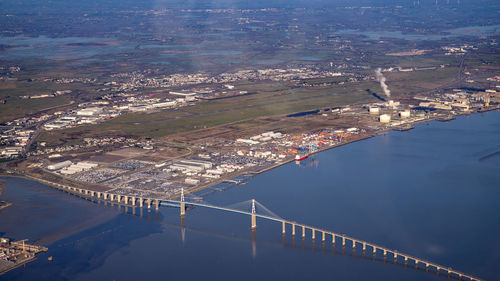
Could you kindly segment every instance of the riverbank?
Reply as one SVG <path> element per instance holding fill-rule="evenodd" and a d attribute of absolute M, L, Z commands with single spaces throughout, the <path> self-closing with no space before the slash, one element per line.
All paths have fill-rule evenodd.
<path fill-rule="evenodd" d="M 400 130 L 407 131 L 413 129 L 416 125 L 436 121 L 449 121 L 455 119 L 457 116 L 468 115 L 475 113 L 482 113 L 500 109 L 498 107 L 482 109 L 475 112 L 467 112 L 462 114 L 443 116 L 428 117 L 423 119 L 419 119 L 413 122 L 404 124 L 404 126 L 387 126 L 371 132 L 363 132 L 345 139 L 343 142 L 332 145 L 327 145 L 324 147 L 320 147 L 314 151 L 310 151 L 308 155 L 313 155 L 318 153 L 349 144 L 371 138 L 374 136 L 386 133 L 390 131 Z M 260 174 L 266 172 L 295 161 L 295 158 L 291 157 L 287 159 L 280 160 L 273 164 L 254 171 L 238 171 L 230 173 L 216 180 L 203 185 L 185 190 L 185 194 L 195 193 L 222 183 L 235 178 L 243 176 L 251 176 Z M 39 182 L 56 188 L 60 187 L 60 184 L 28 174 L 20 174 L 19 171 L 8 171 L 12 173 L 7 176 L 16 176 Z M 171 200 L 180 198 L 180 190 L 179 193 L 170 196 L 166 196 L 159 194 L 154 196 L 163 197 Z M 92 191 L 106 192 L 106 190 L 93 190 L 92 188 L 78 187 Z M 11 174 L 16 172 L 18 174 Z"/>
<path fill-rule="evenodd" d="M 498 112 L 459 118 L 451 122 L 433 122 L 406 133 L 392 132 L 317 154 L 312 159 L 320 165 L 286 165 L 247 179 L 245 186 L 233 187 L 224 184 L 208 190 L 203 199 L 216 206 L 231 206 L 254 198 L 280 217 L 340 233 L 444 265 L 486 280 L 495 279 L 498 273 L 491 261 L 500 228 L 487 222 L 498 221 L 497 203 L 498 199 L 498 156 L 477 160 L 500 150 L 498 128 L 493 126 L 500 116 Z M 435 281 L 447 275 L 413 270 L 413 263 L 405 269 L 401 256 L 395 267 L 389 253 L 386 264 L 362 259 L 362 247 L 358 243 L 353 259 L 352 246 L 348 242 L 343 255 L 341 239 L 337 241 L 334 255 L 331 240 L 328 236 L 324 250 L 317 231 L 315 246 L 308 231 L 303 245 L 299 230 L 294 240 L 287 224 L 284 246 L 281 226 L 257 219 L 256 239 L 253 243 L 248 219 L 239 215 L 229 215 L 199 208 L 189 211 L 179 223 L 179 209 L 163 207 L 142 217 L 137 208 L 111 207 L 93 203 L 25 180 L 7 179 L 6 198 L 16 203 L 16 199 L 33 198 L 31 212 L 25 212 L 25 217 L 37 221 L 56 232 L 60 232 L 61 219 L 66 218 L 69 226 L 82 219 L 68 214 L 96 217 L 107 211 L 116 214 L 115 219 L 50 246 L 50 254 L 56 262 L 48 262 L 44 256 L 29 264 L 28 271 L 20 268 L 5 275 L 8 280 L 49 280 L 49 273 L 36 278 L 40 273 L 49 272 L 51 276 L 64 276 L 66 280 L 135 280 L 143 278 L 159 281 L 167 275 L 174 279 L 204 279 L 229 280 L 243 271 L 243 280 L 304 280 L 323 280 L 329 276 L 344 280 L 382 280 Z M 36 239 L 48 234 L 37 234 L 40 227 L 28 221 L 25 226 L 17 226 L 16 221 L 23 218 L 5 214 L 2 222 L 9 236 Z M 43 213 L 39 207 L 66 206 L 64 210 Z M 286 275 L 286 271 L 275 273 L 277 268 L 296 267 L 294 274 Z M 194 262 L 203 267 L 199 274 L 188 270 Z M 31 237 L 15 234 L 13 227 L 28 233 Z M 225 269 L 232 266 L 238 269 L 228 273 Z M 129 236 L 140 231 L 142 236 Z M 65 214 L 54 218 L 51 214 Z M 219 258 L 213 259 L 214 251 Z"/>
<path fill-rule="evenodd" d="M 4 200 L 0 200 L 0 211 L 12 205 L 13 204 L 9 202 Z M 0 181 L 0 197 L 3 194 L 5 186 L 5 182 L 1 180 Z"/>
<path fill-rule="evenodd" d="M 187 193 L 185 194 L 198 192 L 237 177 L 248 175 L 258 175 L 264 173 L 282 166 L 295 161 L 294 157 L 286 160 L 282 161 L 270 166 L 254 172 L 248 172 L 240 173 L 233 175 L 229 177 L 224 177 L 217 181 L 209 184 L 192 189 Z M 399 130 L 399 127 L 394 127 L 390 128 L 388 127 L 381 130 L 376 131 L 372 133 L 366 133 L 363 135 L 358 135 L 358 137 L 350 140 L 343 143 L 337 144 L 330 146 L 324 147 L 310 153 L 309 155 L 313 155 L 339 147 L 343 146 L 371 138 L 391 131 L 395 131 Z M 417 121 L 410 124 L 412 128 L 405 128 L 404 131 L 409 131 L 414 129 L 416 125 L 424 124 L 436 121 L 447 122 L 451 121 L 455 119 L 460 116 L 465 116 L 476 113 L 483 113 L 491 111 L 500 110 L 500 106 L 493 108 L 488 108 L 475 112 L 468 112 L 463 114 L 453 115 L 453 118 L 449 118 L 445 120 L 440 117 L 430 118 Z M 180 193 L 176 196 L 168 199 L 176 199 L 180 198 Z"/>

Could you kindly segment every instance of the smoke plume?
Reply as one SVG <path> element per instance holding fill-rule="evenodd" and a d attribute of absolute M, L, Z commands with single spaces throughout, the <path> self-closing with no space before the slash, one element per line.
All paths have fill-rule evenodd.
<path fill-rule="evenodd" d="M 386 79 L 382 73 L 381 70 L 381 68 L 377 68 L 375 71 L 375 73 L 376 77 L 380 84 L 380 85 L 384 92 L 387 97 L 390 97 L 391 93 L 386 83 L 385 84 Z"/>

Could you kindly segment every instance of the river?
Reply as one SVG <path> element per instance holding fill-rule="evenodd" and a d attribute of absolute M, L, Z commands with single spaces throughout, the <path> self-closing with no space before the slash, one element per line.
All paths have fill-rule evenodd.
<path fill-rule="evenodd" d="M 438 263 L 487 280 L 498 280 L 500 253 L 500 110 L 486 113 L 459 117 L 455 121 L 423 124 L 408 132 L 392 132 L 316 154 L 300 165 L 291 163 L 248 179 L 247 184 L 231 187 L 221 192 L 202 192 L 205 201 L 216 205 L 225 206 L 253 198 L 281 217 L 344 234 Z M 373 261 L 370 254 L 366 259 L 359 250 L 353 255 L 352 249 L 342 250 L 339 244 L 333 252 L 330 242 L 323 247 L 319 238 L 314 245 L 309 236 L 303 242 L 299 234 L 293 242 L 290 227 L 283 240 L 280 224 L 257 219 L 258 228 L 254 234 L 250 231 L 250 218 L 246 216 L 199 208 L 188 211 L 185 220 L 181 222 L 178 209 L 162 207 L 159 212 L 131 211 L 89 202 L 24 179 L 7 178 L 4 194 L 0 198 L 15 203 L 0 212 L 0 234 L 16 239 L 26 239 L 48 246 L 49 252 L 41 255 L 33 262 L 0 276 L 0 280 L 326 280 L 443 280 L 448 277 L 381 260 Z M 46 260 L 53 255 L 53 261 Z"/>

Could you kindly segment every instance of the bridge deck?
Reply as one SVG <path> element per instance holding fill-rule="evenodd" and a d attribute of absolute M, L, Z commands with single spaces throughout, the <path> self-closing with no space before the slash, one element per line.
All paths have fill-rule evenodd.
<path fill-rule="evenodd" d="M 354 248 L 357 243 L 370 247 L 374 250 L 380 250 L 386 253 L 392 254 L 394 258 L 401 257 L 405 259 L 405 262 L 409 260 L 414 261 L 415 265 L 423 264 L 427 267 L 434 267 L 438 271 L 443 270 L 450 274 L 454 274 L 461 278 L 467 278 L 473 281 L 482 281 L 482 280 L 468 274 L 438 264 L 400 252 L 362 240 L 327 230 L 311 226 L 280 218 L 273 217 L 265 215 L 238 210 L 207 204 L 191 202 L 185 202 L 186 205 L 189 205 L 215 209 L 219 210 L 248 215 L 254 215 L 257 217 L 269 220 L 283 223 L 293 225 L 297 227 L 308 229 L 317 232 L 332 236 L 332 239 L 339 237 L 351 242 Z M 180 201 L 172 200 L 167 200 L 172 203 L 180 203 Z"/>
<path fill-rule="evenodd" d="M 426 269 L 433 267 L 438 272 L 441 270 L 447 271 L 448 275 L 455 274 L 459 279 L 466 278 L 472 281 L 483 281 L 471 275 L 422 259 L 362 240 L 341 234 L 289 220 L 245 211 L 201 203 L 191 202 L 183 202 L 188 205 L 214 209 L 224 211 L 258 217 L 264 219 L 279 222 L 285 225 L 288 224 L 301 228 L 306 229 L 326 235 L 332 236 L 332 242 L 335 243 L 336 236 L 343 240 L 343 246 L 345 246 L 345 241 L 351 241 L 353 249 L 358 243 L 363 245 L 364 252 L 367 246 L 372 248 L 374 254 L 379 250 L 384 252 L 384 258 L 388 253 L 394 256 L 396 262 L 398 257 L 403 257 L 406 265 L 408 260 L 412 260 L 417 268 L 421 264 L 425 265 Z M 134 201 L 132 205 L 128 204 L 128 199 L 140 200 L 142 207 L 142 201 L 147 202 L 148 207 L 153 202 L 157 202 L 157 207 L 162 203 L 179 206 L 182 201 L 174 200 L 168 200 L 161 198 L 146 198 L 146 197 L 118 195 L 107 192 L 99 192 L 78 188 L 71 187 L 64 185 L 36 178 L 30 177 L 35 180 L 40 181 L 61 190 L 86 198 L 94 198 L 115 203 L 121 202 L 120 196 L 127 198 L 126 206 L 137 207 Z M 107 194 L 112 197 L 107 198 L 98 198 L 103 194 Z M 117 201 L 112 200 L 117 197 Z"/>

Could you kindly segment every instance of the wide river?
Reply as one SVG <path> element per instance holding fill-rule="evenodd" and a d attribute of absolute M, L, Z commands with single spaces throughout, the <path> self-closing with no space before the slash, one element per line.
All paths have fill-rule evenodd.
<path fill-rule="evenodd" d="M 206 202 L 226 206 L 254 198 L 273 212 L 284 218 L 348 235 L 425 259 L 489 280 L 500 280 L 500 111 L 486 113 L 460 117 L 453 121 L 423 124 L 408 132 L 391 132 L 314 155 L 301 165 L 291 163 L 247 180 L 247 184 L 236 186 L 218 186 L 200 193 Z M 4 280 L 391 280 L 446 280 L 445 274 L 438 275 L 380 259 L 374 260 L 348 248 L 343 252 L 339 244 L 334 252 L 329 241 L 323 248 L 320 238 L 313 245 L 309 232 L 304 242 L 298 234 L 294 242 L 289 227 L 283 240 L 280 224 L 258 219 L 256 232 L 252 235 L 249 216 L 199 208 L 188 211 L 184 223 L 180 219 L 178 209 L 165 207 L 151 213 L 121 209 L 83 200 L 40 184 L 20 179 L 6 179 L 6 189 L 1 198 L 15 204 L 0 212 L 0 234 L 16 239 L 26 239 L 48 246 L 50 252 L 38 256 L 38 260 L 0 276 Z"/>

